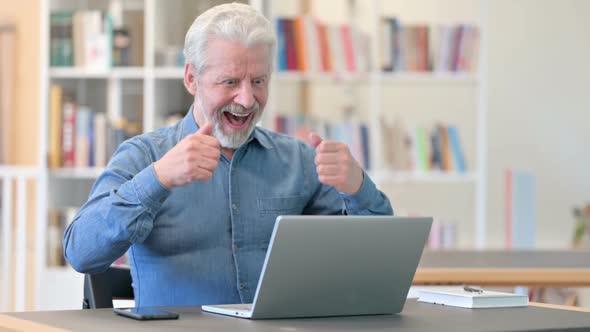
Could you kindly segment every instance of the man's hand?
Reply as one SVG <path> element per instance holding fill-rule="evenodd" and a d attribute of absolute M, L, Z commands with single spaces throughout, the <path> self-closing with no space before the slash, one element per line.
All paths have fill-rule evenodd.
<path fill-rule="evenodd" d="M 320 182 L 324 184 L 333 186 L 337 190 L 344 193 L 351 194 L 357 193 L 363 183 L 363 170 L 352 156 L 346 144 L 338 142 L 322 140 L 318 135 L 310 132 L 308 141 L 316 150 L 316 154 L 315 163 Z"/>
<path fill-rule="evenodd" d="M 197 133 L 189 135 L 182 140 L 162 157 L 162 158 L 154 163 L 156 175 L 162 184 L 168 189 L 179 186 L 183 186 L 195 181 L 204 181 L 211 178 L 218 164 L 221 152 L 219 140 L 212 136 L 213 123 L 206 123 Z"/>

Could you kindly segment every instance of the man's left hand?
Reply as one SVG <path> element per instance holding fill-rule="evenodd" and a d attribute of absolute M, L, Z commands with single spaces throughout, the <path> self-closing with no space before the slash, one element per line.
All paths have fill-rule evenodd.
<path fill-rule="evenodd" d="M 334 141 L 323 140 L 316 134 L 310 132 L 308 141 L 316 150 L 316 156 L 315 160 L 316 168 L 319 177 L 319 181 L 324 184 L 333 186 L 337 190 L 344 193 L 351 194 L 357 193 L 362 184 L 364 175 L 363 171 L 357 161 L 353 158 L 347 145 L 343 143 Z"/>

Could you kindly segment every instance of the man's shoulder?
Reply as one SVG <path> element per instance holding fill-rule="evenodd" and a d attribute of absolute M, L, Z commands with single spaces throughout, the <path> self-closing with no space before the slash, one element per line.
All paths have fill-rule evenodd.
<path fill-rule="evenodd" d="M 150 152 L 165 152 L 177 144 L 179 133 L 179 125 L 177 124 L 172 126 L 160 128 L 149 132 L 137 135 L 129 139 L 121 145 L 126 144 L 137 145 L 144 149 L 148 150 Z"/>
<path fill-rule="evenodd" d="M 294 149 L 301 150 L 311 148 L 310 146 L 301 140 L 285 134 L 276 132 L 262 127 L 257 127 L 257 133 L 259 141 L 262 145 L 266 145 L 272 148 L 281 149 Z"/>

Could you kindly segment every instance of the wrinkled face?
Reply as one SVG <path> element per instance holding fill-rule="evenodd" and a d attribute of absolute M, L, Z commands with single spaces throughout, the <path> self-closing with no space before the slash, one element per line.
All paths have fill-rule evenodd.
<path fill-rule="evenodd" d="M 261 116 L 267 101 L 268 93 L 268 84 L 270 77 L 270 54 L 267 46 L 257 45 L 247 48 L 242 43 L 220 39 L 212 39 L 208 47 L 208 64 L 203 73 L 191 78 L 185 68 L 185 84 L 189 90 L 195 97 L 195 117 L 201 127 L 207 122 L 212 122 L 214 126 L 213 134 L 219 140 L 222 147 L 230 149 L 236 149 L 243 145 L 254 129 L 256 124 Z"/>

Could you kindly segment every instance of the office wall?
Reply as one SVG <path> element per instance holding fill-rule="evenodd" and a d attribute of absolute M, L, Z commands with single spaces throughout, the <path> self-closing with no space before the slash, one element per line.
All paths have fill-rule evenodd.
<path fill-rule="evenodd" d="M 40 53 L 39 14 L 39 0 L 16 1 L 8 0 L 0 0 L 0 17 L 6 17 L 16 24 L 17 28 L 18 58 L 18 66 L 16 70 L 17 81 L 15 89 L 16 93 L 15 108 L 12 118 L 14 122 L 13 133 L 14 146 L 10 160 L 12 164 L 34 165 L 38 163 L 39 152 L 38 148 L 40 123 L 38 119 L 40 103 L 39 97 L 39 80 L 40 74 L 39 57 Z"/>
<path fill-rule="evenodd" d="M 573 227 L 572 206 L 590 202 L 590 156 L 588 149 L 590 138 L 590 98 L 588 92 L 590 85 L 590 24 L 586 16 L 590 9 L 590 1 L 580 0 L 494 0 L 490 1 L 489 75 L 488 168 L 489 174 L 488 207 L 489 243 L 500 247 L 503 243 L 504 169 L 509 167 L 531 171 L 537 176 L 537 243 L 539 247 L 569 248 Z"/>
<path fill-rule="evenodd" d="M 40 4 L 38 0 L 15 1 L 9 0 L 0 0 L 0 17 L 8 19 L 16 24 L 17 38 L 17 52 L 18 64 L 16 69 L 15 108 L 11 116 L 13 122 L 12 140 L 13 144 L 9 158 L 11 164 L 34 166 L 39 163 L 39 152 L 38 148 L 40 125 L 39 115 L 40 103 L 39 95 L 40 71 L 39 57 L 41 53 L 40 46 L 39 20 Z M 26 282 L 27 294 L 24 307 L 28 310 L 33 309 L 34 272 L 32 273 L 35 265 L 34 256 L 34 237 L 30 236 L 27 243 L 27 278 Z M 30 180 L 27 184 L 27 226 L 28 234 L 35 234 L 35 198 L 36 186 Z"/>

